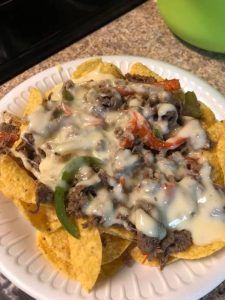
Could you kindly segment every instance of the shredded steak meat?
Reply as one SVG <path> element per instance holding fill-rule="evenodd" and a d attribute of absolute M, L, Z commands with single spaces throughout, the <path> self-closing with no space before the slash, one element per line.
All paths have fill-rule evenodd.
<path fill-rule="evenodd" d="M 98 177 L 100 178 L 102 185 L 108 189 L 109 190 L 113 189 L 113 188 L 109 183 L 109 176 L 106 172 L 105 170 L 101 169 L 100 169 L 98 173 Z"/>
<path fill-rule="evenodd" d="M 34 147 L 34 138 L 32 134 L 33 133 L 26 133 L 21 143 L 17 146 L 16 151 L 21 152 L 27 157 L 30 164 L 37 170 L 39 170 L 39 165 L 43 156 L 43 153 L 44 151 L 40 149 L 39 153 L 37 153 Z"/>
<path fill-rule="evenodd" d="M 6 123 L 4 122 L 0 124 L 0 132 L 11 133 L 18 133 L 19 129 L 19 128 L 12 124 Z"/>
<path fill-rule="evenodd" d="M 137 235 L 137 245 L 142 252 L 147 255 L 147 253 L 150 257 L 148 258 L 151 259 L 157 256 L 160 251 L 160 240 L 156 238 L 152 237 L 149 237 L 140 232 L 138 232 Z"/>
<path fill-rule="evenodd" d="M 84 185 L 76 185 L 70 189 L 68 194 L 67 197 L 67 207 L 66 209 L 68 214 L 76 217 L 80 217 L 83 216 L 82 208 L 84 205 L 88 200 L 88 196 L 92 196 L 95 197 L 96 195 L 96 193 L 93 186 L 88 186 L 88 187 Z"/>
<path fill-rule="evenodd" d="M 198 176 L 201 168 L 201 164 L 199 164 L 197 160 L 193 158 L 189 157 L 187 157 L 185 158 L 186 162 L 186 166 L 188 170 L 189 174 L 190 175 L 194 176 Z"/>
<path fill-rule="evenodd" d="M 137 244 L 140 249 L 144 254 L 148 255 L 148 259 L 150 260 L 154 258 L 158 258 L 160 262 L 161 268 L 163 268 L 166 264 L 169 258 L 169 256 L 175 253 L 179 252 L 184 251 L 190 247 L 193 244 L 191 234 L 189 231 L 185 230 L 174 230 L 176 231 L 172 231 L 168 232 L 167 236 L 161 241 L 159 239 L 155 238 L 149 237 L 139 232 L 138 231 L 137 240 Z"/>
<path fill-rule="evenodd" d="M 16 140 L 19 138 L 19 128 L 16 126 L 15 125 L 3 122 L 3 123 L 0 124 L 0 153 L 7 153 L 9 148 L 11 148 Z"/>
<path fill-rule="evenodd" d="M 156 79 L 154 77 L 150 76 L 134 75 L 133 75 L 129 73 L 128 72 L 125 76 L 126 79 L 131 82 L 140 83 L 152 84 L 156 82 Z"/>
<path fill-rule="evenodd" d="M 54 194 L 52 190 L 46 185 L 40 182 L 38 182 L 36 190 L 36 202 L 39 203 L 49 203 L 53 202 Z"/>
<path fill-rule="evenodd" d="M 104 87 L 104 88 L 101 89 L 101 92 L 97 99 L 97 101 L 101 107 L 102 107 L 106 110 L 115 110 L 119 109 L 122 105 L 123 104 L 123 100 L 119 93 L 114 89 L 112 89 Z"/>

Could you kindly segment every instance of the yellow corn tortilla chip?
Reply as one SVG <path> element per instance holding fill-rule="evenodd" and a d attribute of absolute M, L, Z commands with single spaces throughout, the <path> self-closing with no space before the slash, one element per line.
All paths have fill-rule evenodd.
<path fill-rule="evenodd" d="M 111 262 L 117 258 L 127 249 L 131 242 L 128 240 L 122 239 L 116 236 L 104 233 L 101 235 L 102 245 L 102 265 L 107 264 Z"/>
<path fill-rule="evenodd" d="M 209 137 L 212 142 L 217 143 L 220 137 L 224 135 L 225 133 L 225 121 L 218 121 L 215 123 L 207 129 L 207 132 Z"/>
<path fill-rule="evenodd" d="M 41 232 L 37 234 L 37 245 L 38 247 L 47 259 L 51 262 L 53 266 L 70 278 L 72 279 L 76 279 L 76 272 L 74 269 L 70 259 L 70 250 L 68 242 L 68 235 L 66 231 L 62 229 L 61 229 L 51 234 L 41 233 Z M 59 242 L 61 238 L 61 243 L 56 241 L 58 240 Z"/>
<path fill-rule="evenodd" d="M 110 227 L 104 227 L 100 228 L 100 231 L 104 233 L 105 233 L 122 238 L 127 240 L 132 241 L 134 240 L 135 234 L 133 232 L 129 231 L 122 227 L 112 226 Z"/>
<path fill-rule="evenodd" d="M 220 250 L 225 247 L 225 242 L 221 241 L 216 241 L 218 242 L 213 242 L 212 244 L 201 246 L 196 245 L 192 245 L 191 247 L 186 250 L 182 252 L 174 253 L 173 256 L 174 257 L 181 259 L 190 259 L 190 260 L 194 259 L 198 259 L 206 257 Z"/>
<path fill-rule="evenodd" d="M 26 171 L 17 164 L 17 162 L 7 155 L 0 155 L 0 191 L 7 197 L 13 200 L 26 202 L 35 204 L 35 198 L 36 184 L 34 180 L 30 177 Z"/>
<path fill-rule="evenodd" d="M 98 283 L 111 277 L 117 273 L 124 265 L 124 258 L 122 254 L 121 256 L 114 260 L 109 263 L 105 264 L 101 266 L 101 269 L 97 282 Z"/>
<path fill-rule="evenodd" d="M 223 185 L 224 181 L 224 177 L 222 169 L 219 161 L 218 158 L 217 153 L 218 155 L 217 148 L 218 147 L 213 147 L 212 149 L 205 151 L 203 151 L 203 154 L 207 159 L 212 168 L 211 175 L 212 180 L 215 184 L 222 185 Z"/>
<path fill-rule="evenodd" d="M 78 239 L 74 238 L 73 236 L 69 235 L 69 242 L 71 259 L 73 266 L 76 271 L 76 277 L 77 279 L 85 290 L 90 291 L 95 284 L 100 273 L 102 260 L 102 245 L 101 238 L 99 232 L 97 228 L 83 228 L 81 225 L 87 221 L 80 219 L 77 222 L 79 228 L 80 234 L 80 238 Z"/>
<path fill-rule="evenodd" d="M 153 71 L 151 70 L 147 67 L 141 63 L 136 63 L 132 65 L 129 71 L 130 74 L 135 75 L 139 75 L 143 76 L 154 77 L 157 81 L 161 81 L 164 80 L 163 78 Z"/>
<path fill-rule="evenodd" d="M 216 123 L 216 119 L 214 114 L 210 108 L 203 103 L 199 101 L 200 103 L 201 122 L 202 125 L 205 130 L 206 130 L 211 126 Z"/>
<path fill-rule="evenodd" d="M 217 155 L 219 163 L 223 173 L 224 179 L 223 184 L 220 184 L 224 186 L 225 184 L 225 130 L 223 136 L 221 136 L 218 142 L 217 147 Z"/>
<path fill-rule="evenodd" d="M 19 208 L 20 212 L 29 220 L 34 227 L 41 231 L 53 231 L 61 226 L 56 215 L 55 210 L 53 207 L 45 205 L 41 205 L 40 209 L 38 213 L 32 213 L 36 210 L 35 198 L 36 184 L 34 180 L 29 176 L 25 170 L 20 167 L 10 156 L 6 155 L 0 155 L 0 191 L 7 197 L 13 201 L 15 205 Z"/>
<path fill-rule="evenodd" d="M 133 259 L 140 264 L 147 266 L 154 267 L 159 267 L 160 265 L 160 263 L 158 259 L 154 259 L 150 261 L 147 259 L 146 258 L 146 257 L 141 251 L 138 247 L 134 247 L 134 248 L 130 250 L 130 254 Z M 178 258 L 170 256 L 168 261 L 167 264 L 167 265 L 174 262 L 178 260 Z"/>
<path fill-rule="evenodd" d="M 53 232 L 62 226 L 58 219 L 55 211 L 54 207 L 53 207 L 49 205 L 41 205 L 39 209 L 38 213 L 34 213 L 35 209 L 36 209 L 36 205 L 31 203 L 27 203 L 22 201 L 14 201 L 14 203 L 19 210 L 24 216 L 36 229 L 40 231 Z"/>
<path fill-rule="evenodd" d="M 41 104 L 43 101 L 43 97 L 41 91 L 39 89 L 31 87 L 33 88 L 30 89 L 30 93 L 29 95 L 27 104 L 23 113 L 23 116 L 25 116 L 29 115 L 36 110 L 37 106 Z"/>
<path fill-rule="evenodd" d="M 85 76 L 94 71 L 99 71 L 100 73 L 107 74 L 114 76 L 116 78 L 123 78 L 123 75 L 118 67 L 111 63 L 103 62 L 101 58 L 96 58 L 98 59 L 94 59 L 86 61 L 78 66 L 76 70 L 74 72 L 72 76 L 73 80 L 74 78 L 75 80 Z"/>

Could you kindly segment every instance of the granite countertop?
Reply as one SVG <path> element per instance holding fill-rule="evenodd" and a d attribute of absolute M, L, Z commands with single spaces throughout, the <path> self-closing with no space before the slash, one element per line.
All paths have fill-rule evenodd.
<path fill-rule="evenodd" d="M 73 59 L 90 56 L 101 55 L 134 55 L 143 56 L 164 61 L 173 64 L 186 70 L 190 71 L 206 81 L 225 95 L 225 87 L 223 74 L 225 71 L 225 55 L 212 53 L 197 49 L 183 42 L 172 34 L 160 17 L 156 5 L 155 1 L 148 1 L 130 12 L 86 37 L 45 60 L 4 84 L 0 88 L 0 99 L 14 87 L 31 76 L 47 68 Z M 23 300 L 32 299 L 8 282 L 6 278 L 0 276 L 0 300 Z M 225 281 L 213 292 L 205 297 L 204 300 L 213 299 L 225 299 Z"/>

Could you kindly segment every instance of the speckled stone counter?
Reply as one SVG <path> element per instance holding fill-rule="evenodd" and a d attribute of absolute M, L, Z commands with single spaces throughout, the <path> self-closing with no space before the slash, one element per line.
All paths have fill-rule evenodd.
<path fill-rule="evenodd" d="M 31 76 L 49 67 L 74 59 L 82 57 L 98 55 L 136 55 L 143 56 L 164 61 L 175 65 L 191 72 L 205 80 L 220 91 L 225 96 L 225 84 L 224 80 L 225 64 L 225 55 L 212 53 L 197 49 L 183 42 L 174 36 L 167 27 L 159 15 L 155 1 L 147 1 L 147 2 L 97 31 L 45 60 L 4 84 L 0 88 L 0 99 L 14 87 Z M 3 277 L 0 276 L 0 300 L 8 299 L 19 300 L 31 299 L 18 290 Z M 214 291 L 203 299 L 225 299 L 225 283 L 223 283 Z"/>

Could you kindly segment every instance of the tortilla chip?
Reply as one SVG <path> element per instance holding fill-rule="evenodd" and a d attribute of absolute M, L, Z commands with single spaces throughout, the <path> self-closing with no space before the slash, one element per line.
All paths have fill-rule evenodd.
<path fill-rule="evenodd" d="M 30 93 L 28 98 L 28 102 L 23 113 L 23 116 L 25 116 L 29 115 L 36 110 L 37 106 L 41 104 L 43 100 L 43 97 L 41 91 L 39 89 L 31 87 L 33 88 L 30 89 Z"/>
<path fill-rule="evenodd" d="M 102 265 L 100 273 L 97 281 L 98 283 L 111 277 L 117 273 L 124 265 L 124 259 L 123 255 L 114 260 L 109 263 Z"/>
<path fill-rule="evenodd" d="M 225 184 L 225 131 L 223 137 L 222 135 L 218 142 L 217 147 L 217 155 L 220 166 L 223 173 L 224 181 L 223 179 L 223 184 L 220 184 L 224 186 Z"/>
<path fill-rule="evenodd" d="M 129 231 L 122 227 L 113 226 L 111 227 L 104 227 L 100 228 L 100 231 L 103 233 L 105 233 L 122 238 L 127 240 L 132 241 L 134 240 L 135 234 L 133 232 Z"/>
<path fill-rule="evenodd" d="M 75 273 L 76 275 L 76 273 L 71 262 L 70 257 L 70 249 L 68 245 L 68 235 L 66 231 L 62 229 L 60 229 L 53 234 L 39 233 L 37 235 L 37 245 L 38 247 L 44 255 L 52 264 L 55 267 L 60 271 L 62 272 L 70 278 L 72 279 L 76 279 Z M 60 243 L 56 241 L 61 241 Z"/>
<path fill-rule="evenodd" d="M 32 213 L 36 210 L 35 198 L 36 184 L 34 180 L 28 175 L 26 171 L 19 166 L 10 156 L 6 155 L 0 155 L 0 190 L 7 198 L 11 199 L 14 203 L 19 209 L 22 214 L 29 220 L 34 227 L 41 231 L 53 231 L 61 226 L 56 215 L 54 207 L 49 206 L 45 205 L 41 205 L 40 209 L 38 213 Z"/>
<path fill-rule="evenodd" d="M 36 184 L 34 180 L 30 177 L 26 171 L 17 164 L 15 160 L 13 160 L 10 156 L 6 155 L 0 155 L 0 191 L 7 197 L 15 201 L 21 201 L 29 203 L 35 203 L 35 198 Z"/>
<path fill-rule="evenodd" d="M 101 269 L 102 255 L 102 247 L 101 238 L 99 232 L 97 228 L 83 228 L 81 225 L 87 221 L 81 219 L 77 221 L 80 233 L 80 238 L 78 239 L 74 238 L 73 236 L 69 235 L 69 242 L 71 257 L 71 259 L 74 269 L 76 272 L 75 276 L 85 290 L 90 291 L 95 284 L 99 275 Z"/>
<path fill-rule="evenodd" d="M 138 247 L 133 247 L 135 248 L 131 249 L 130 254 L 133 259 L 140 264 L 147 266 L 154 267 L 160 267 L 160 263 L 158 259 L 154 259 L 150 261 L 147 258 L 146 260 L 146 255 L 144 255 Z M 171 256 L 166 264 L 167 265 L 174 262 L 178 260 L 176 257 L 173 257 Z"/>
<path fill-rule="evenodd" d="M 98 70 L 100 73 L 107 74 L 114 76 L 116 78 L 123 78 L 123 76 L 119 68 L 117 68 L 114 64 L 103 62 L 101 58 L 96 58 L 98 59 L 94 59 L 86 61 L 79 65 L 74 73 L 73 72 L 72 78 L 75 79 L 75 80 L 85 76 L 91 72 L 96 71 Z"/>
<path fill-rule="evenodd" d="M 217 143 L 220 137 L 225 134 L 225 121 L 218 121 L 215 123 L 207 129 L 207 132 L 209 137 L 212 142 Z"/>
<path fill-rule="evenodd" d="M 220 250 L 225 247 L 225 242 L 221 241 L 218 241 L 211 244 L 203 246 L 193 245 L 189 248 L 186 250 L 182 252 L 174 253 L 173 256 L 174 257 L 181 259 L 190 259 L 190 260 L 194 259 L 198 259 L 206 257 Z"/>
<path fill-rule="evenodd" d="M 215 147 L 208 151 L 203 151 L 203 154 L 207 159 L 212 168 L 211 175 L 212 180 L 215 184 L 222 185 L 223 185 L 224 181 L 224 177 L 222 169 L 219 161 L 218 158 L 217 153 L 218 155 L 217 148 L 218 147 Z"/>
<path fill-rule="evenodd" d="M 38 212 L 34 214 L 35 208 L 36 210 L 36 205 L 31 203 L 27 203 L 22 201 L 17 200 L 13 202 L 19 210 L 24 216 L 36 229 L 40 231 L 53 232 L 62 226 L 58 219 L 55 210 L 53 206 L 41 205 Z"/>
<path fill-rule="evenodd" d="M 210 108 L 203 103 L 199 101 L 200 103 L 201 122 L 202 125 L 205 130 L 206 130 L 215 123 L 216 123 L 216 119 L 214 114 Z"/>
<path fill-rule="evenodd" d="M 147 67 L 141 63 L 136 63 L 132 65 L 129 71 L 130 74 L 134 75 L 138 75 L 150 77 L 154 77 L 157 81 L 161 81 L 164 80 L 163 78 L 156 73 L 151 70 Z"/>
<path fill-rule="evenodd" d="M 111 262 L 120 256 L 127 248 L 130 244 L 131 242 L 127 240 L 119 238 L 119 237 L 104 233 L 101 235 L 102 245 L 102 265 L 107 264 Z"/>
<path fill-rule="evenodd" d="M 53 87 L 53 88 L 46 91 L 45 94 L 45 98 L 48 99 L 51 93 L 51 101 L 59 101 L 60 103 L 59 97 L 61 92 L 62 86 L 63 88 L 63 84 L 62 82 L 57 84 Z"/>

